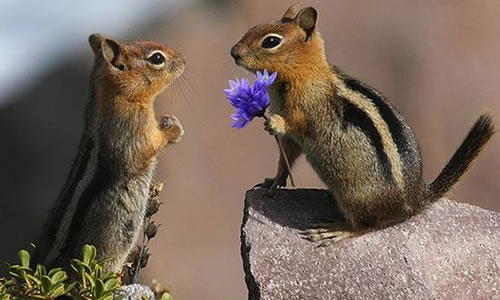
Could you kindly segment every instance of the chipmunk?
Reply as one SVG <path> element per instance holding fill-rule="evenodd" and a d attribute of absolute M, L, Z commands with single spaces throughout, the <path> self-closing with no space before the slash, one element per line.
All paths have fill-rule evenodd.
<path fill-rule="evenodd" d="M 83 244 L 91 244 L 96 246 L 99 259 L 104 260 L 105 271 L 119 272 L 133 246 L 144 218 L 148 195 L 158 155 L 167 144 L 179 142 L 183 134 L 183 127 L 175 116 L 164 116 L 159 123 L 156 119 L 153 105 L 157 95 L 184 71 L 184 59 L 180 53 L 152 41 L 139 41 L 124 43 L 99 34 L 91 34 L 88 40 L 95 56 L 94 68 L 90 76 L 90 98 L 85 113 L 85 127 L 77 155 L 65 184 L 46 224 L 34 251 L 33 262 L 51 267 L 59 266 L 68 269 L 71 258 L 79 257 Z"/>
<path fill-rule="evenodd" d="M 265 129 L 271 134 L 280 138 L 291 164 L 303 153 L 312 167 L 329 189 L 344 215 L 347 222 L 328 223 L 304 232 L 306 238 L 326 246 L 350 237 L 397 223 L 416 214 L 445 194 L 460 178 L 494 133 L 491 116 L 484 114 L 479 117 L 454 155 L 436 179 L 430 185 L 423 182 L 421 153 L 414 132 L 396 109 L 380 92 L 357 79 L 344 73 L 337 67 L 329 64 L 326 57 L 324 42 L 317 28 L 317 12 L 312 6 L 301 9 L 293 4 L 278 21 L 253 27 L 231 48 L 231 54 L 237 64 L 251 72 L 264 69 L 278 73 L 276 82 L 270 88 L 271 103 L 269 121 L 265 123 Z M 288 175 L 283 156 L 280 155 L 277 174 L 274 178 L 267 179 L 259 186 L 272 189 L 285 185 Z"/>

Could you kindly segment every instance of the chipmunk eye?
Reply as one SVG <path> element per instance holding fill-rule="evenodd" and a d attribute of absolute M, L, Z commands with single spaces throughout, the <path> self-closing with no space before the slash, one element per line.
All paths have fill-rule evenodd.
<path fill-rule="evenodd" d="M 269 49 L 274 48 L 281 44 L 283 38 L 277 35 L 273 34 L 273 35 L 266 36 L 262 42 L 262 48 L 264 48 Z"/>
<path fill-rule="evenodd" d="M 157 51 L 155 52 L 153 52 L 147 59 L 149 63 L 156 65 L 160 65 L 164 63 L 165 62 L 165 58 L 163 54 L 161 52 Z"/>

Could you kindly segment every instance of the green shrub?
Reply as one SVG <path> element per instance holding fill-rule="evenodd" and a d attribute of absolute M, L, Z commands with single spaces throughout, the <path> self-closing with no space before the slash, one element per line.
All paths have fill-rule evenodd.
<path fill-rule="evenodd" d="M 71 268 L 76 272 L 74 278 L 69 278 L 66 272 L 60 268 L 55 268 L 47 271 L 45 267 L 41 265 L 37 265 L 35 269 L 30 268 L 30 255 L 28 251 L 24 250 L 19 250 L 18 256 L 21 264 L 9 265 L 9 273 L 11 277 L 8 281 L 0 282 L 0 300 L 4 300 L 17 299 L 21 300 L 36 299 L 54 299 L 57 297 L 65 295 L 75 299 L 96 300 L 112 300 L 115 291 L 120 287 L 118 277 L 116 274 L 109 272 L 103 272 L 102 266 L 97 262 L 96 255 L 96 248 L 93 246 L 85 245 L 82 250 L 82 259 L 72 259 Z"/>
<path fill-rule="evenodd" d="M 89 245 L 85 245 L 82 249 L 82 254 L 81 259 L 73 259 L 71 263 L 71 268 L 74 272 L 74 276 L 69 277 L 67 273 L 60 268 L 55 268 L 48 271 L 43 265 L 37 265 L 35 269 L 30 268 L 30 255 L 28 251 L 21 249 L 18 253 L 20 264 L 8 265 L 11 278 L 7 280 L 0 278 L 0 300 L 32 300 L 41 299 L 50 300 L 55 299 L 60 296 L 67 296 L 73 299 L 94 300 L 105 300 L 122 299 L 124 296 L 114 296 L 116 291 L 120 288 L 120 281 L 117 274 L 110 272 L 104 272 L 102 266 L 98 263 L 97 258 L 96 247 Z M 160 300 L 172 300 L 172 297 L 167 293 L 162 293 Z"/>
<path fill-rule="evenodd" d="M 98 263 L 97 258 L 96 248 L 90 245 L 86 245 L 82 247 L 81 259 L 72 259 L 71 266 L 72 273 L 70 277 L 61 267 L 48 270 L 43 265 L 37 265 L 34 270 L 30 266 L 30 255 L 28 251 L 22 249 L 17 253 L 21 264 L 9 265 L 9 273 L 12 277 L 8 280 L 0 278 L 0 300 L 54 299 L 60 296 L 66 296 L 73 299 L 94 300 L 105 300 L 120 299 L 124 296 L 114 296 L 116 291 L 121 287 L 120 280 L 117 274 L 103 271 L 103 267 Z M 126 283 L 136 283 L 139 276 L 139 271 L 146 266 L 150 253 L 148 247 L 149 240 L 154 238 L 159 225 L 151 221 L 151 217 L 158 212 L 160 205 L 159 196 L 163 186 L 161 182 L 151 184 L 147 210 L 144 220 L 143 237 L 142 242 L 130 256 L 129 261 L 122 272 L 125 276 L 120 279 Z M 171 294 L 159 284 L 154 289 L 155 296 L 161 300 L 172 300 Z"/>

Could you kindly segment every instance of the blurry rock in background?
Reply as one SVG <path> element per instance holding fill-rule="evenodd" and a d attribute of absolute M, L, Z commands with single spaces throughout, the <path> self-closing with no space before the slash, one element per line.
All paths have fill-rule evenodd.
<path fill-rule="evenodd" d="M 239 233 L 245 190 L 264 178 L 274 175 L 279 150 L 258 121 L 239 131 L 230 127 L 232 110 L 222 92 L 231 78 L 249 75 L 235 66 L 228 51 L 251 26 L 279 18 L 293 1 L 207 1 L 138 1 L 126 0 L 73 2 L 57 1 L 49 2 L 4 1 L 0 3 L 0 163 L 0 261 L 14 261 L 18 249 L 28 247 L 38 234 L 50 207 L 56 199 L 76 152 L 83 124 L 82 113 L 88 97 L 88 77 L 93 61 L 87 38 L 92 31 L 108 34 L 125 40 L 154 39 L 182 52 L 188 61 L 185 76 L 170 87 L 159 98 L 156 105 L 158 114 L 175 114 L 184 125 L 186 133 L 181 143 L 168 148 L 160 158 L 157 179 L 165 183 L 161 198 L 164 203 L 156 219 L 162 226 L 151 246 L 152 257 L 142 279 L 148 284 L 153 277 L 167 284 L 176 299 L 245 299 L 247 294 L 241 262 Z M 408 120 L 415 130 L 423 152 L 426 181 L 430 181 L 446 163 L 479 113 L 485 109 L 499 111 L 500 49 L 500 3 L 493 0 L 457 3 L 453 0 L 420 2 L 392 0 L 383 2 L 338 0 L 321 2 L 297 1 L 304 5 L 313 5 L 319 10 L 319 28 L 326 43 L 330 61 L 384 93 Z M 500 138 L 494 137 L 484 152 L 449 198 L 500 211 L 498 176 L 500 168 Z M 323 187 L 303 158 L 293 173 L 298 187 Z"/>

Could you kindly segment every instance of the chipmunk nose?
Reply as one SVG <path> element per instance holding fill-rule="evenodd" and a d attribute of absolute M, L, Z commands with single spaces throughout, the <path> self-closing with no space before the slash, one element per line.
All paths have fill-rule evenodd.
<path fill-rule="evenodd" d="M 240 58 L 241 58 L 239 51 L 240 47 L 240 46 L 241 45 L 238 44 L 234 45 L 231 49 L 231 55 L 234 59 L 236 61 Z"/>

